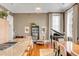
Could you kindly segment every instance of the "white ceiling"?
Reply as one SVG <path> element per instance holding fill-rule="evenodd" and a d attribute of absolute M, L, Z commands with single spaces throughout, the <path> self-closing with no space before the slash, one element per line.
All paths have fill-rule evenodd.
<path fill-rule="evenodd" d="M 74 3 L 0 3 L 0 5 L 1 5 L 6 8 L 13 13 L 36 13 L 37 11 L 36 12 L 35 8 L 40 7 L 41 9 L 40 13 L 44 13 L 53 12 L 63 12 L 67 9 L 71 7 Z"/>

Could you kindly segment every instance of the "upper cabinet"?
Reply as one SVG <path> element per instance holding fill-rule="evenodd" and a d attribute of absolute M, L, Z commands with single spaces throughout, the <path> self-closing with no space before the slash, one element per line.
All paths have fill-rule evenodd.
<path fill-rule="evenodd" d="M 3 19 L 0 18 L 0 44 L 7 42 L 8 42 L 9 37 L 8 32 L 9 28 L 9 24 L 8 24 L 7 20 Z"/>

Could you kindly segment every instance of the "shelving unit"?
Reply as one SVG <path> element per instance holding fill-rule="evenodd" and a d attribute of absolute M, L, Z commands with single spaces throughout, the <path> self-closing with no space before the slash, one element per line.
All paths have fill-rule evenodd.
<path fill-rule="evenodd" d="M 31 34 L 33 41 L 39 40 L 39 26 L 32 26 L 31 29 Z"/>

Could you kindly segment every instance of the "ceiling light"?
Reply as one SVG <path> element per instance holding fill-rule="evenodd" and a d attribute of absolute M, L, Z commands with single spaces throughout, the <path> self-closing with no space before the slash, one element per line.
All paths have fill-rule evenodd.
<path fill-rule="evenodd" d="M 35 12 L 37 13 L 41 13 L 42 11 L 40 7 L 36 7 L 38 8 L 35 8 Z"/>
<path fill-rule="evenodd" d="M 36 10 L 39 11 L 42 9 L 39 7 L 37 7 Z"/>

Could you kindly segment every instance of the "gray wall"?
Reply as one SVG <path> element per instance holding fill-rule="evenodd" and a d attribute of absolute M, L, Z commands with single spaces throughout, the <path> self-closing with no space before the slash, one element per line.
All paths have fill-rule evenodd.
<path fill-rule="evenodd" d="M 48 33 L 47 35 L 48 27 L 48 14 L 44 13 L 36 14 L 32 13 L 34 14 L 30 13 L 26 14 L 27 13 L 18 13 L 13 15 L 14 17 L 14 23 L 13 21 L 14 25 L 15 37 L 16 35 L 20 35 L 24 36 L 25 34 L 25 26 L 27 26 L 31 27 L 31 23 L 37 23 L 35 24 L 39 25 L 40 29 L 40 40 L 41 38 L 41 34 L 42 36 L 41 31 L 41 27 L 45 26 L 46 28 L 46 40 L 48 37 Z M 30 31 L 29 35 L 31 35 L 31 29 L 30 27 Z"/>

